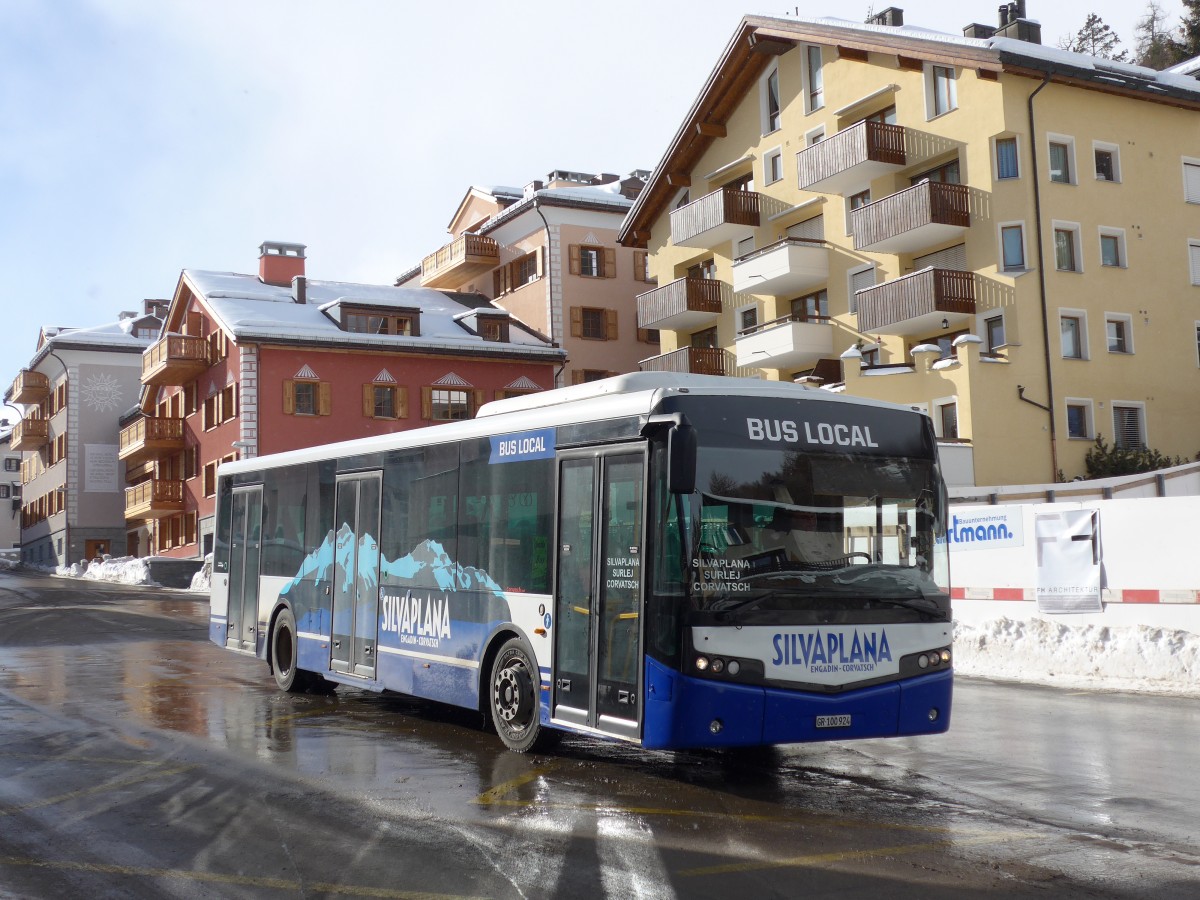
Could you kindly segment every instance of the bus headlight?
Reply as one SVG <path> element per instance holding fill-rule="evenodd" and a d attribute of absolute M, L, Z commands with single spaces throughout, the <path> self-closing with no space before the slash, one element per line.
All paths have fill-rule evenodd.
<path fill-rule="evenodd" d="M 714 658 L 711 663 L 711 671 L 715 674 L 721 673 L 725 668 L 725 664 L 723 660 L 719 658 Z"/>
<path fill-rule="evenodd" d="M 734 676 L 738 675 L 741 669 L 740 663 L 736 660 L 730 660 L 726 667 L 727 672 L 730 676 Z"/>
<path fill-rule="evenodd" d="M 707 657 L 703 656 L 698 656 L 695 661 L 696 669 L 702 672 L 707 670 L 709 666 L 709 661 Z"/>
<path fill-rule="evenodd" d="M 951 660 L 951 654 L 949 650 L 942 650 L 940 654 L 942 664 L 949 664 Z"/>

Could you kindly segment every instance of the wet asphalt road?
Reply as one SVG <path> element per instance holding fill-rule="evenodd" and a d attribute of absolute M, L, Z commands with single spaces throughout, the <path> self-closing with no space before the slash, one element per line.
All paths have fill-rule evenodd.
<path fill-rule="evenodd" d="M 717 897 L 736 900 L 782 897 L 1200 897 L 1200 700 L 1059 691 L 960 679 L 951 733 L 940 737 L 803 746 L 753 753 L 645 753 L 620 745 L 569 737 L 550 755 L 509 754 L 472 714 L 402 698 L 341 689 L 333 697 L 289 696 L 276 691 L 263 663 L 222 651 L 206 641 L 207 604 L 202 596 L 0 572 L 0 897 L 569 897 Z"/>

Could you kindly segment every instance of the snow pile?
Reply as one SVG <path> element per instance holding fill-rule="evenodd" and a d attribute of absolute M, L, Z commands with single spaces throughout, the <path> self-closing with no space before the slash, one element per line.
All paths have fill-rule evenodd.
<path fill-rule="evenodd" d="M 203 564 L 193 577 L 190 584 L 189 590 L 195 592 L 209 593 L 211 585 L 211 574 L 213 558 L 211 553 L 206 555 Z"/>
<path fill-rule="evenodd" d="M 59 566 L 54 570 L 55 574 L 62 576 L 87 578 L 93 580 L 133 585 L 157 585 L 151 577 L 147 558 L 125 557 L 115 558 L 107 557 L 74 563 L 70 566 Z"/>
<path fill-rule="evenodd" d="M 1101 689 L 1192 695 L 1200 695 L 1200 634 L 1146 626 L 1069 626 L 1041 619 L 1022 621 L 1001 618 L 973 626 L 956 623 L 954 640 L 955 670 L 960 674 L 1068 688 Z"/>

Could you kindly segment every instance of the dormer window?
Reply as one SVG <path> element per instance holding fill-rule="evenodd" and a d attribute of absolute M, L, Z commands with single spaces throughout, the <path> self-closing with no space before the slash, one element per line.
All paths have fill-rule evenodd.
<path fill-rule="evenodd" d="M 507 318 L 479 316 L 478 334 L 486 341 L 495 342 L 508 342 L 509 323 Z"/>
<path fill-rule="evenodd" d="M 408 336 L 419 336 L 419 310 L 410 308 L 398 309 L 394 307 L 341 304 L 340 315 L 341 330 L 351 333 Z"/>

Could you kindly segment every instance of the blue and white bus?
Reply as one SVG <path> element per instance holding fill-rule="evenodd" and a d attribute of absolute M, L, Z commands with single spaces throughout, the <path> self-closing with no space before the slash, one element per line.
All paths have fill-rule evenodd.
<path fill-rule="evenodd" d="M 659 373 L 642 373 L 486 404 L 472 420 L 233 462 L 220 466 L 209 636 L 222 647 L 264 659 L 284 692 L 331 690 L 338 685 L 407 694 L 481 711 L 511 750 L 526 751 L 566 732 L 608 737 L 652 748 L 743 746 L 937 733 L 948 729 L 952 691 L 950 602 L 944 529 L 946 501 L 930 419 L 918 411 L 785 383 Z"/>

